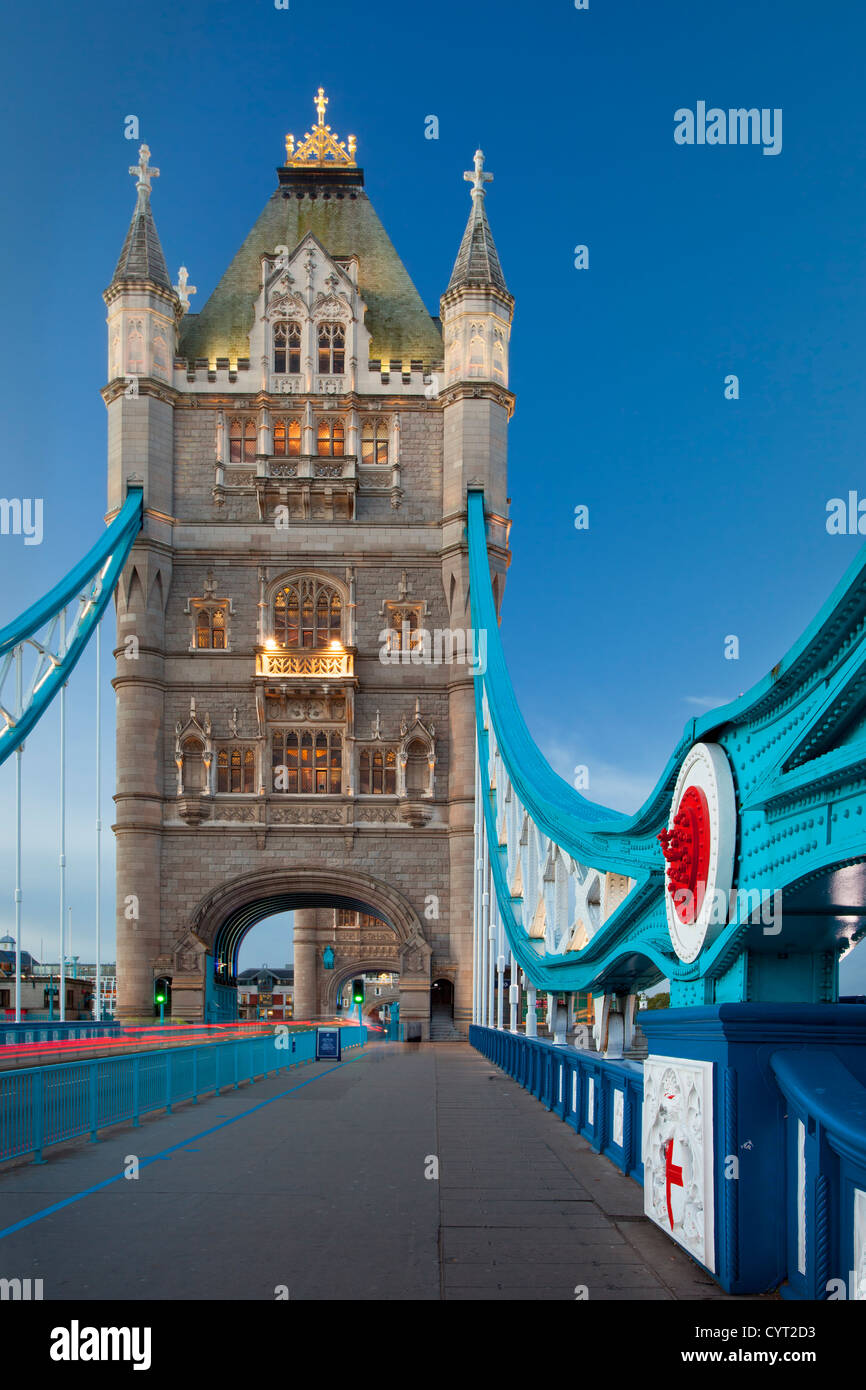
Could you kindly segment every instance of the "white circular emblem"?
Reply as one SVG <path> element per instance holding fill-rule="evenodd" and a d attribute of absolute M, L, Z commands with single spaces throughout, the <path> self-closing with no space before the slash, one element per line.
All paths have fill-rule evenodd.
<path fill-rule="evenodd" d="M 727 920 L 729 897 L 732 884 L 736 830 L 736 806 L 733 780 L 727 757 L 720 745 L 699 743 L 692 747 L 683 762 L 674 791 L 667 829 L 659 836 L 667 864 L 665 899 L 667 922 L 674 951 L 684 963 L 694 962 L 703 947 L 712 941 Z"/>

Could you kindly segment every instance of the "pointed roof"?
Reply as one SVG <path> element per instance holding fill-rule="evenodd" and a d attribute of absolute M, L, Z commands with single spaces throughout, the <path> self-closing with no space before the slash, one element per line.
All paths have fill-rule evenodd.
<path fill-rule="evenodd" d="M 365 323 L 371 335 L 370 357 L 376 359 L 420 360 L 426 365 L 442 362 L 442 339 L 436 321 L 431 317 L 363 188 L 363 171 L 357 168 L 331 173 L 324 170 L 285 166 L 279 170 L 280 183 L 201 311 L 184 317 L 178 351 L 187 360 L 247 357 L 256 301 L 261 289 L 261 256 L 284 244 L 291 255 L 305 236 L 311 232 L 330 257 L 338 261 L 358 257 L 358 290 L 367 308 Z"/>
<path fill-rule="evenodd" d="M 139 153 L 140 165 L 130 167 L 130 173 L 137 175 L 137 203 L 111 283 L 128 282 L 151 283 L 171 292 L 172 286 L 150 206 L 150 178 L 159 176 L 159 170 L 149 165 L 150 150 L 147 145 L 141 145 Z"/>
<path fill-rule="evenodd" d="M 474 172 L 464 172 L 464 179 L 472 182 L 472 207 L 446 293 L 456 289 L 492 287 L 508 295 L 508 290 L 484 207 L 484 183 L 491 181 L 494 175 L 483 172 L 483 153 L 479 148 L 474 157 Z"/>

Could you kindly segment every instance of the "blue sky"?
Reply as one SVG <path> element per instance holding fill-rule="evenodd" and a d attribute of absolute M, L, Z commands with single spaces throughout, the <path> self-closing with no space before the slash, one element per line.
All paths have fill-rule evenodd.
<path fill-rule="evenodd" d="M 510 366 L 518 403 L 509 438 L 513 557 L 502 632 L 528 725 L 559 772 L 588 765 L 591 797 L 629 811 L 649 792 L 687 718 L 748 688 L 796 640 L 855 554 L 857 539 L 826 534 L 826 501 L 864 484 L 866 334 L 866 137 L 862 117 L 863 16 L 846 0 L 696 4 L 598 0 L 578 12 L 570 0 L 389 7 L 293 0 L 285 11 L 264 0 L 74 8 L 52 1 L 7 11 L 0 97 L 6 118 L 2 236 L 5 315 L 0 492 L 45 498 L 45 540 L 39 548 L 0 537 L 3 622 L 59 577 L 99 533 L 105 500 L 104 290 L 133 210 L 136 144 L 123 139 L 125 116 L 135 114 L 159 169 L 152 204 L 171 273 L 186 263 L 201 306 L 272 190 L 286 132 L 308 129 L 318 84 L 329 94 L 328 120 L 341 136 L 356 133 L 370 197 L 432 313 L 446 285 L 470 204 L 462 173 L 479 143 L 495 176 L 486 205 L 516 306 Z M 25 946 L 56 933 L 56 711 L 28 746 Z M 85 953 L 93 904 L 93 666 L 88 654 L 71 688 L 70 899 Z M 673 142 L 674 110 L 698 102 L 783 109 L 783 152 L 770 158 L 755 147 L 680 147 Z M 3 777 L 0 926 L 11 920 L 11 767 Z M 286 933 L 264 923 L 249 940 L 244 964 L 286 959 Z M 105 819 L 111 819 L 111 710 L 106 708 Z M 866 965 L 856 952 L 845 987 L 866 989 Z M 111 836 L 106 834 L 105 915 L 111 919 Z M 589 531 L 573 528 L 575 505 L 590 506 Z M 740 400 L 724 400 L 726 374 L 739 376 Z M 574 269 L 575 245 L 589 246 L 589 270 Z M 739 637 L 739 661 L 724 660 L 727 635 Z M 427 115 L 439 117 L 439 140 L 423 138 Z"/>

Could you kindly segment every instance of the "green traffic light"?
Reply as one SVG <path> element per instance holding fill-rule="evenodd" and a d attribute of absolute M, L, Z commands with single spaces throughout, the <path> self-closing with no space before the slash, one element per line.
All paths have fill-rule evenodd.
<path fill-rule="evenodd" d="M 161 1004 L 165 1002 L 166 998 L 165 994 L 160 993 L 155 996 L 155 1003 Z"/>

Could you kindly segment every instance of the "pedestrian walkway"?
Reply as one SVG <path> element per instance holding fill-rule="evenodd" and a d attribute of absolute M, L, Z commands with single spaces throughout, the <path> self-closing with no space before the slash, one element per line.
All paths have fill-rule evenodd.
<path fill-rule="evenodd" d="M 0 1171 L 0 1278 L 43 1278 L 44 1299 L 95 1299 L 422 1300 L 509 1299 L 725 1299 L 718 1286 L 642 1216 L 642 1190 L 466 1044 L 420 1045 L 371 1044 L 342 1065 L 316 1063 L 106 1135 L 103 1142 L 50 1150 L 45 1166 L 15 1166 Z M 138 1159 L 139 1177 L 123 1177 Z"/>

